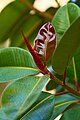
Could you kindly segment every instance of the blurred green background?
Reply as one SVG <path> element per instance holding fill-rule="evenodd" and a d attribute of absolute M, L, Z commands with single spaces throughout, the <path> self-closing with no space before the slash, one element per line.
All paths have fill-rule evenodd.
<path fill-rule="evenodd" d="M 26 35 L 28 39 L 31 43 L 33 46 L 33 42 L 39 30 L 39 29 L 45 22 L 50 21 L 51 21 L 54 15 L 58 9 L 60 7 L 64 5 L 69 2 L 74 2 L 79 5 L 80 5 L 80 0 L 48 0 L 0 0 L 0 48 L 4 47 L 8 47 L 10 46 L 26 48 L 25 44 L 22 37 L 21 32 L 23 31 Z"/>

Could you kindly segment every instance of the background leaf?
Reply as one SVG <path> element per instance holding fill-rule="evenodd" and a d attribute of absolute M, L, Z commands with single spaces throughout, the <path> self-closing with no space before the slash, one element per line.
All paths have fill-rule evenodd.
<path fill-rule="evenodd" d="M 7 39 L 11 34 L 14 28 L 14 26 L 17 27 L 17 24 L 20 18 L 21 19 L 22 18 L 24 14 L 25 14 L 29 11 L 26 10 L 26 13 L 25 11 L 23 15 L 23 11 L 25 10 L 25 7 L 21 4 L 19 4 L 21 3 L 17 1 L 15 2 L 10 3 L 4 10 L 3 8 L 3 10 L 0 14 L 0 41 L 3 41 Z M 15 10 L 14 8 L 15 6 Z"/>
<path fill-rule="evenodd" d="M 34 14 L 35 15 L 31 15 L 28 13 L 29 14 L 25 16 L 27 17 L 21 18 L 23 19 L 22 24 L 21 22 L 17 31 L 16 29 L 15 35 L 14 37 L 14 33 L 10 38 L 11 40 L 11 44 L 9 45 L 14 46 L 18 46 L 23 47 L 24 42 L 22 36 L 21 31 L 25 31 L 24 32 L 29 40 L 29 41 L 33 46 L 33 42 L 35 38 L 37 33 L 36 30 L 38 31 L 39 29 L 39 27 L 42 21 L 40 18 L 39 16 L 38 18 L 38 16 Z"/>
<path fill-rule="evenodd" d="M 47 16 L 46 19 L 42 12 L 40 12 L 36 10 L 35 9 L 33 14 L 31 13 L 34 8 L 33 6 L 33 2 L 35 1 L 31 0 L 24 1 L 20 0 L 15 0 L 15 1 L 6 6 L 0 14 L 0 26 L 1 24 L 0 29 L 0 42 L 4 42 L 5 41 L 9 38 L 10 38 L 10 46 L 16 46 L 21 47 L 25 46 L 22 38 L 21 31 L 25 31 L 24 32 L 27 36 L 31 43 L 32 43 L 36 36 L 37 32 L 42 24 L 44 24 L 45 21 L 50 20 L 52 19 Z M 52 17 L 51 13 L 48 15 Z M 56 10 L 53 11 L 56 12 Z M 9 22 L 10 19 L 10 24 Z M 38 12 L 35 12 L 36 11 Z"/>

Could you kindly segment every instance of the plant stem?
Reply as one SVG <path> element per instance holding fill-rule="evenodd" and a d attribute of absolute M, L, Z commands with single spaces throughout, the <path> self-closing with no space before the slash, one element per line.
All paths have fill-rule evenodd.
<path fill-rule="evenodd" d="M 58 84 L 64 87 L 65 88 L 71 93 L 75 95 L 80 97 L 80 93 L 72 88 L 65 84 L 62 83 L 64 82 L 62 82 L 56 77 L 51 73 L 49 72 L 51 78 Z"/>
<path fill-rule="evenodd" d="M 66 72 L 67 70 L 70 57 L 70 55 L 68 55 L 68 59 L 66 65 L 66 67 L 64 71 L 63 80 L 63 84 L 65 84 Z"/>
<path fill-rule="evenodd" d="M 55 0 L 58 5 L 59 8 L 60 6 L 60 5 L 58 1 L 59 0 Z"/>
<path fill-rule="evenodd" d="M 73 68 L 74 72 L 74 78 L 77 91 L 79 91 L 79 87 L 78 82 L 76 70 L 74 57 L 72 57 Z"/>
<path fill-rule="evenodd" d="M 26 5 L 29 10 L 35 10 L 39 15 L 44 17 L 45 19 L 45 16 L 48 20 L 52 20 L 53 16 L 47 12 L 42 12 L 35 8 L 34 8 L 32 4 L 26 0 L 20 0 L 21 3 L 25 5 Z M 55 12 L 56 12 L 56 11 L 55 10 Z"/>
<path fill-rule="evenodd" d="M 52 95 L 57 96 L 69 93 L 68 91 L 62 91 L 64 92 L 60 92 Z"/>

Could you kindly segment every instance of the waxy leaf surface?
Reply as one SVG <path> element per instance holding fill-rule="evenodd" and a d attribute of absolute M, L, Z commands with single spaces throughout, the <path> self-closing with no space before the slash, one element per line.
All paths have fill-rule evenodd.
<path fill-rule="evenodd" d="M 23 49 L 14 47 L 9 47 L 11 48 L 4 48 L 0 49 L 0 82 L 6 82 L 18 79 L 28 75 L 30 75 L 38 73 L 38 70 L 32 67 L 36 67 L 36 66 L 31 55 L 30 54 L 30 53 Z"/>
<path fill-rule="evenodd" d="M 33 119 L 38 120 L 49 120 L 51 117 L 53 113 L 54 107 L 54 103 L 55 101 L 54 96 L 48 93 L 42 92 L 39 97 L 29 111 L 25 114 L 23 115 L 25 116 L 21 117 L 21 120 L 35 120 Z"/>
<path fill-rule="evenodd" d="M 38 72 L 38 70 L 33 68 L 23 67 L 0 67 L 0 82 L 7 82 L 20 79 L 20 78 L 30 75 L 37 74 Z"/>
<path fill-rule="evenodd" d="M 7 48 L 4 48 L 0 49 L 0 67 L 7 67 L 11 66 L 20 67 L 32 67 L 32 68 L 36 67 L 36 66 L 31 55 L 30 54 L 30 53 L 23 49 L 15 47 L 11 47 Z"/>
<path fill-rule="evenodd" d="M 52 24 L 54 27 L 56 32 L 57 42 L 59 43 L 63 35 L 67 30 L 73 22 L 75 20 L 76 20 L 77 17 L 80 16 L 80 9 L 77 5 L 72 3 L 69 3 L 65 5 L 64 6 L 59 8 L 54 16 L 52 20 Z"/>
<path fill-rule="evenodd" d="M 5 112 L 7 116 L 13 120 L 14 118 L 18 118 L 19 117 L 24 113 L 25 113 L 25 111 L 29 109 L 31 106 L 36 100 L 40 94 L 43 87 L 45 86 L 49 79 L 49 76 L 44 76 L 40 77 L 34 76 L 28 76 L 30 77 L 23 78 L 13 82 L 8 85 L 4 91 L 2 95 L 2 106 L 3 112 Z"/>

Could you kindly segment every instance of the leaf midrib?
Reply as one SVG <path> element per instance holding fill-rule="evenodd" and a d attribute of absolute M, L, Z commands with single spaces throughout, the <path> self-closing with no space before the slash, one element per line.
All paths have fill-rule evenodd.
<path fill-rule="evenodd" d="M 42 78 L 42 76 L 34 86 L 33 88 L 25 100 L 22 105 L 19 109 L 18 113 L 22 110 L 24 105 L 26 102 L 26 101 L 33 92 L 34 91 L 36 87 L 39 83 L 41 80 Z"/>
<path fill-rule="evenodd" d="M 51 95 L 47 97 L 34 106 L 31 110 L 26 113 L 20 120 L 26 115 L 27 115 L 31 112 L 37 107 L 45 101 L 51 97 L 53 96 Z"/>
<path fill-rule="evenodd" d="M 69 100 L 71 101 L 67 101 L 63 103 L 57 104 L 55 107 L 55 109 L 59 107 L 64 105 L 69 104 L 80 101 L 78 100 Z"/>
<path fill-rule="evenodd" d="M 2 66 L 4 67 L 1 66 L 0 68 L 4 68 L 5 69 L 9 68 L 16 69 L 22 69 L 29 70 L 33 70 L 38 72 L 38 69 L 35 68 L 25 67 L 13 66 Z"/>

